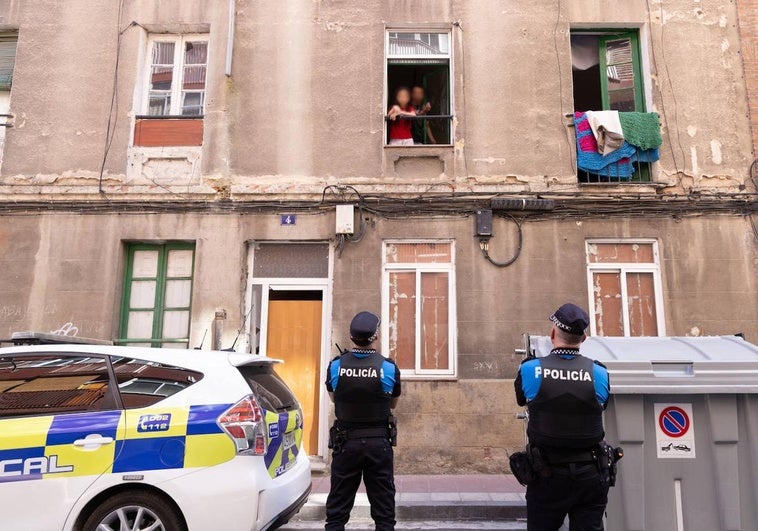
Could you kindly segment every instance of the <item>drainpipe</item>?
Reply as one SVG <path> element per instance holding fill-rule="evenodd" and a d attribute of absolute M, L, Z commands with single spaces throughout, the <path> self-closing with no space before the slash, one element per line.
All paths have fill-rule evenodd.
<path fill-rule="evenodd" d="M 232 71 L 232 60 L 234 43 L 235 27 L 235 10 L 236 4 L 235 0 L 229 0 L 228 29 L 228 36 L 226 52 L 225 73 L 226 76 L 231 77 Z"/>

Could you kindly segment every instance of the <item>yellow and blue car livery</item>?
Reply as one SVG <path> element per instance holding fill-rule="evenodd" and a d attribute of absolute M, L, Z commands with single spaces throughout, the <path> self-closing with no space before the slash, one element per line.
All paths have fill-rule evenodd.
<path fill-rule="evenodd" d="M 96 411 L 59 411 L 44 414 L 44 404 L 27 409 L 30 413 L 16 413 L 0 418 L 0 530 L 49 531 L 73 531 L 82 529 L 83 520 L 125 490 L 154 493 L 158 500 L 170 501 L 190 530 L 222 528 L 226 531 L 265 531 L 282 523 L 304 504 L 311 489 L 310 460 L 301 450 L 304 420 L 296 402 L 286 411 L 266 410 L 260 400 L 260 432 L 266 446 L 253 454 L 243 451 L 230 430 L 229 412 L 255 393 L 247 378 L 252 374 L 272 373 L 276 361 L 266 357 L 224 352 L 199 354 L 172 349 L 78 345 L 36 346 L 0 348 L 7 372 L 14 368 L 8 357 L 39 356 L 111 356 L 117 360 L 130 359 L 193 371 L 203 375 L 184 389 L 166 397 L 156 396 L 153 404 L 130 409 L 101 408 Z M 6 382 L 11 382 L 14 374 L 6 372 Z M 35 371 L 42 374 L 44 366 L 34 366 Z M 20 403 L 20 395 L 7 402 Z M 14 405 L 14 412 L 24 409 Z"/>
<path fill-rule="evenodd" d="M 303 432 L 302 418 L 298 412 L 286 412 L 280 413 L 265 411 L 265 418 L 267 430 L 268 446 L 264 461 L 270 476 L 274 478 L 280 476 L 291 468 L 295 463 L 301 447 Z"/>
<path fill-rule="evenodd" d="M 234 444 L 218 425 L 216 421 L 232 404 L 194 405 L 187 408 L 163 408 L 146 410 L 110 411 L 0 420 L 0 482 L 37 480 L 54 475 L 58 477 L 80 476 L 213 466 L 230 460 L 236 455 Z M 268 443 L 264 461 L 270 476 L 275 479 L 294 465 L 302 443 L 302 420 L 298 412 L 265 412 Z M 97 433 L 103 440 L 112 439 L 116 444 L 102 444 L 95 442 L 88 448 L 86 436 Z M 86 461 L 75 453 L 88 449 Z"/>

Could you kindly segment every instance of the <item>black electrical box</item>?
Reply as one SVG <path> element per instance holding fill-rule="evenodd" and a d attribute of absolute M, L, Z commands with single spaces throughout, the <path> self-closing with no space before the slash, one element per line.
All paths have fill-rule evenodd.
<path fill-rule="evenodd" d="M 487 237 L 492 236 L 493 224 L 493 215 L 492 210 L 478 210 L 475 217 L 476 227 L 476 236 Z"/>

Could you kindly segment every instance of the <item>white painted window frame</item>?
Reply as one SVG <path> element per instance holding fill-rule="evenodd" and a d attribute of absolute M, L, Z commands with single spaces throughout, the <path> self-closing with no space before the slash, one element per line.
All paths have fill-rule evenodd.
<path fill-rule="evenodd" d="M 597 335 L 597 329 L 595 315 L 596 310 L 593 278 L 595 273 L 620 273 L 620 278 L 623 328 L 625 337 L 630 337 L 629 308 L 628 303 L 626 277 L 627 273 L 652 273 L 654 282 L 657 328 L 659 337 L 666 335 L 665 326 L 665 317 L 659 247 L 659 242 L 655 239 L 647 239 L 635 238 L 633 239 L 588 239 L 585 243 L 585 248 L 587 268 L 587 279 L 590 315 L 590 327 L 591 335 Z M 598 263 L 590 261 L 590 246 L 596 244 L 642 244 L 647 245 L 652 244 L 654 263 L 634 263 L 614 262 Z"/>
<path fill-rule="evenodd" d="M 440 25 L 439 27 L 414 28 L 404 28 L 392 26 L 385 27 L 384 41 L 385 47 L 385 54 L 383 70 L 384 80 L 384 90 L 382 102 L 383 108 L 383 114 L 387 112 L 386 104 L 390 95 L 390 89 L 388 85 L 388 63 L 390 59 L 444 59 L 448 59 L 449 77 L 448 81 L 450 104 L 449 114 L 453 115 L 455 107 L 455 86 L 454 81 L 455 77 L 454 62 L 454 34 L 451 26 Z M 449 50 L 447 54 L 427 54 L 423 55 L 413 54 L 390 54 L 390 33 L 447 33 Z M 455 120 L 451 118 L 450 123 L 449 142 L 445 144 L 426 144 L 414 147 L 452 147 L 455 136 Z M 387 139 L 387 123 L 384 119 L 383 136 L 382 143 L 384 147 L 389 146 Z M 400 147 L 412 148 L 415 146 L 392 146 L 393 148 Z"/>
<path fill-rule="evenodd" d="M 389 357 L 390 273 L 405 272 L 415 272 L 416 285 L 415 326 L 415 369 L 401 369 L 402 377 L 409 379 L 455 379 L 457 375 L 457 318 L 455 264 L 455 241 L 450 239 L 392 239 L 383 241 L 382 248 L 382 295 L 381 299 L 382 325 L 380 329 L 382 352 Z M 441 273 L 448 273 L 448 370 L 421 369 L 421 274 L 426 273 Z M 451 261 L 447 263 L 387 263 L 387 246 L 393 244 L 418 244 L 428 243 L 449 244 L 451 248 Z"/>
<path fill-rule="evenodd" d="M 182 104 L 181 99 L 184 70 L 184 44 L 188 41 L 199 41 L 208 43 L 207 61 L 205 65 L 206 69 L 206 75 L 205 96 L 207 96 L 207 84 L 210 53 L 209 34 L 152 34 L 148 36 L 146 53 L 143 66 L 143 73 L 144 77 L 141 110 L 141 115 L 147 115 L 149 111 L 149 104 L 153 45 L 158 42 L 175 42 L 170 113 L 167 115 L 160 115 L 165 117 L 182 116 L 181 110 Z M 190 115 L 201 120 L 204 116 L 207 97 L 203 97 L 203 112 L 199 115 Z"/>

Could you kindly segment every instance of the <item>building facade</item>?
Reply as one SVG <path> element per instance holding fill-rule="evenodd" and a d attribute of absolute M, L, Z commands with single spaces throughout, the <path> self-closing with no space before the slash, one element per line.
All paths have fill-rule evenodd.
<path fill-rule="evenodd" d="M 100 2 L 0 1 L 0 120 L 5 120 L 0 178 L 0 337 L 18 330 L 55 331 L 131 344 L 207 350 L 226 347 L 285 359 L 281 372 L 300 397 L 309 427 L 304 441 L 311 456 L 327 458 L 326 440 L 331 411 L 323 386 L 327 362 L 349 342 L 347 328 L 353 314 L 364 309 L 382 314 L 381 352 L 396 358 L 404 373 L 404 393 L 398 411 L 401 432 L 397 456 L 399 472 L 498 472 L 507 466 L 506 453 L 524 444 L 524 429 L 511 387 L 525 333 L 547 333 L 547 315 L 568 300 L 591 309 L 593 335 L 758 335 L 758 236 L 750 216 L 758 210 L 749 101 L 751 65 L 743 63 L 740 23 L 748 20 L 733 2 L 489 1 L 482 0 L 349 2 L 342 0 L 184 0 Z M 653 158 L 636 149 L 613 165 L 588 170 L 577 151 L 577 111 L 658 112 L 662 142 Z M 386 116 L 399 86 L 422 86 L 429 116 L 410 125 L 422 144 L 390 146 Z"/>

